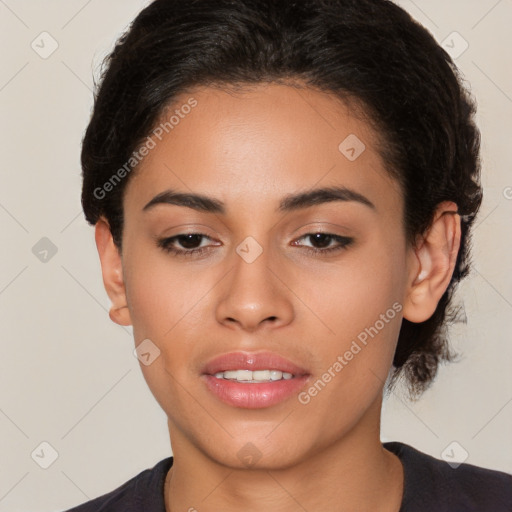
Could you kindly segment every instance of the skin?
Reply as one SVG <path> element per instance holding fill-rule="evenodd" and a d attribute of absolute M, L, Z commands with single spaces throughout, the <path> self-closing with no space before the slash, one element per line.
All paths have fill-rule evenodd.
<path fill-rule="evenodd" d="M 140 365 L 152 393 L 166 413 L 175 463 L 166 478 L 165 496 L 167 511 L 312 510 L 360 510 L 399 511 L 403 489 L 403 468 L 398 458 L 383 448 L 379 436 L 383 386 L 391 366 L 402 317 L 417 322 L 429 319 L 451 279 L 460 242 L 460 219 L 452 202 L 439 204 L 430 229 L 414 247 L 406 244 L 403 221 L 403 197 L 399 185 L 389 176 L 376 149 L 378 134 L 333 96 L 308 88 L 298 89 L 288 85 L 262 84 L 235 93 L 211 88 L 199 88 L 175 102 L 179 107 L 192 95 L 199 104 L 152 150 L 131 177 L 124 195 L 123 253 L 115 247 L 105 218 L 96 224 L 96 237 L 105 287 L 112 302 L 111 319 L 122 325 L 133 325 L 136 345 L 148 338 L 162 351 L 151 365 Z M 201 367 L 212 357 L 232 351 L 274 351 L 308 370 L 312 384 L 346 351 L 361 332 L 372 325 L 396 302 L 403 308 L 308 404 L 300 404 L 296 395 L 273 407 L 250 410 L 226 405 L 210 392 L 200 377 Z M 276 210 L 284 195 L 327 186 L 345 186 L 369 198 L 375 209 L 355 201 L 329 201 L 286 214 Z M 154 197 L 167 189 L 210 196 L 225 203 L 226 214 L 203 213 L 183 206 L 159 204 L 146 211 L 141 210 Z M 207 245 L 208 251 L 199 256 L 177 257 L 158 246 L 158 240 L 187 232 L 207 235 L 194 246 L 173 245 L 181 250 Z M 320 231 L 353 238 L 352 244 L 328 254 L 306 252 L 308 247 L 339 247 L 335 239 L 320 245 L 306 235 Z M 337 147 L 350 134 L 355 134 L 367 147 L 355 161 L 348 160 Z M 264 251 L 254 262 L 248 264 L 235 250 L 247 236 L 253 237 Z M 260 459 L 250 467 L 237 454 L 249 443 L 255 446 Z"/>

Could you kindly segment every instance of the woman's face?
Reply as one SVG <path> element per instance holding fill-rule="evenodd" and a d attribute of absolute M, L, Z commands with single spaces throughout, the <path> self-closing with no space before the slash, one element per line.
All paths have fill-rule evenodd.
<path fill-rule="evenodd" d="M 414 253 L 406 246 L 403 223 L 403 201 L 398 184 L 389 177 L 376 150 L 376 139 L 367 123 L 354 117 L 340 101 L 317 91 L 276 84 L 257 86 L 237 94 L 203 87 L 174 104 L 180 120 L 154 139 L 155 144 L 128 183 L 125 193 L 122 263 L 127 303 L 137 345 L 146 340 L 142 371 L 154 395 L 167 414 L 175 454 L 184 443 L 228 466 L 241 467 L 257 460 L 260 467 L 287 467 L 331 446 L 352 431 L 374 432 L 378 428 L 382 387 L 390 369 L 402 318 L 401 310 L 410 278 Z M 301 202 L 290 198 L 328 188 L 337 190 L 338 199 L 319 194 Z M 171 198 L 170 194 L 199 195 L 206 200 L 188 200 L 188 207 Z M 154 197 L 168 190 L 169 196 L 148 206 Z M 194 108 L 179 108 L 192 98 L 198 102 Z M 261 379 L 267 382 L 247 382 L 242 379 Z M 198 233 L 204 236 L 178 237 Z"/>

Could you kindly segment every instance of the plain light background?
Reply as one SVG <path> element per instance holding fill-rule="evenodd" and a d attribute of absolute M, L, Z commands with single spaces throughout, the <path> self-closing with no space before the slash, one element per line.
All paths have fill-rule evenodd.
<path fill-rule="evenodd" d="M 1 237 L 0 294 L 1 349 L 0 373 L 0 512 L 45 512 L 62 510 L 111 490 L 171 453 L 165 416 L 148 390 L 134 355 L 131 330 L 112 323 L 108 317 L 109 301 L 103 287 L 92 228 L 85 223 L 80 205 L 80 143 L 92 106 L 93 75 L 114 41 L 147 2 L 136 0 L 0 0 L 0 40 L 2 51 L 0 78 L 1 159 L 0 218 Z M 484 202 L 474 234 L 474 270 L 456 295 L 465 308 L 467 323 L 452 328 L 452 344 L 461 354 L 461 362 L 443 366 L 433 387 L 416 403 L 409 402 L 399 390 L 385 402 L 381 439 L 404 441 L 440 459 L 447 446 L 469 463 L 512 472 L 512 275 L 512 206 L 511 137 L 512 99 L 511 36 L 512 8 L 511 0 L 402 0 L 398 2 L 457 55 L 456 59 L 479 106 L 477 119 L 482 135 Z M 56 458 L 46 470 L 40 467 Z M 41 262 L 43 248 L 49 251 Z"/>

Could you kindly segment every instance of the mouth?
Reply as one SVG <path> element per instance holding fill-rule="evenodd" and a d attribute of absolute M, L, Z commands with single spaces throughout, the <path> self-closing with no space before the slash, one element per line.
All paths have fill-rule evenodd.
<path fill-rule="evenodd" d="M 280 371 L 281 370 L 258 370 L 254 371 L 241 369 L 231 370 L 215 373 L 214 377 L 219 379 L 232 380 L 244 383 L 250 383 L 273 382 L 283 380 L 288 380 L 295 377 L 292 373 Z"/>
<path fill-rule="evenodd" d="M 208 390 L 224 403 L 236 407 L 251 409 L 270 407 L 290 398 L 304 386 L 309 377 L 309 373 L 303 368 L 277 354 L 270 352 L 251 353 L 243 352 L 234 352 L 216 357 L 206 364 L 202 371 L 202 376 Z"/>

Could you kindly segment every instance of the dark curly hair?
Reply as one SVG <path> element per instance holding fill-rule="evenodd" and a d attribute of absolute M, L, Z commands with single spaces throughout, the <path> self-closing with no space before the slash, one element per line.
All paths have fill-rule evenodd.
<path fill-rule="evenodd" d="M 421 324 L 403 320 L 393 364 L 394 368 L 389 390 L 402 375 L 408 383 L 411 397 L 416 397 L 429 386 L 436 374 L 440 362 L 453 359 L 447 340 L 447 328 L 454 311 L 451 301 L 456 284 L 469 273 L 469 232 L 482 200 L 480 181 L 480 134 L 474 122 L 475 105 L 455 64 L 427 30 L 390 0 L 155 0 L 139 14 L 107 59 L 96 94 L 92 117 L 84 137 L 81 157 L 83 173 L 82 205 L 88 222 L 94 225 L 102 215 L 108 220 L 116 246 L 122 251 L 123 209 L 123 191 L 136 165 L 133 156 L 178 95 L 198 86 L 232 87 L 271 82 L 297 83 L 336 95 L 348 104 L 359 105 L 381 138 L 379 151 L 389 173 L 401 184 L 405 205 L 404 224 L 408 243 L 413 243 L 431 224 L 436 206 L 444 200 L 456 202 L 461 219 L 461 245 L 452 279 L 431 318 Z"/>

